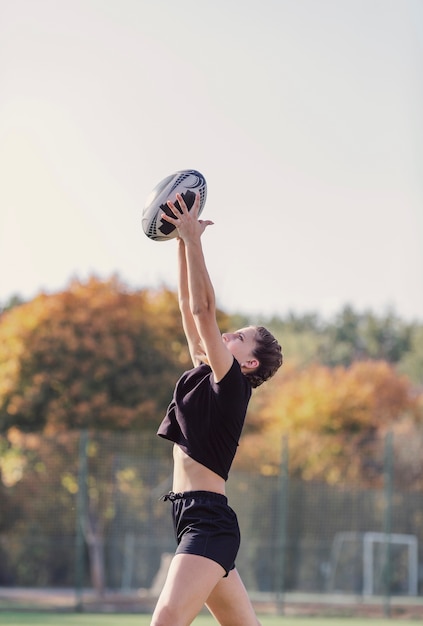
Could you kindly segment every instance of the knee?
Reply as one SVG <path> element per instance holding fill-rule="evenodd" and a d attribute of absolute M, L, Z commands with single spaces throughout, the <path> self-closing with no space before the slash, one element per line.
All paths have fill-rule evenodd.
<path fill-rule="evenodd" d="M 172 615 L 167 606 L 163 606 L 155 610 L 151 621 L 150 626 L 170 626 L 172 622 Z"/>
<path fill-rule="evenodd" d="M 150 625 L 151 626 L 186 626 L 186 622 L 185 622 L 176 614 L 175 610 L 172 610 L 168 605 L 163 605 L 155 609 Z"/>

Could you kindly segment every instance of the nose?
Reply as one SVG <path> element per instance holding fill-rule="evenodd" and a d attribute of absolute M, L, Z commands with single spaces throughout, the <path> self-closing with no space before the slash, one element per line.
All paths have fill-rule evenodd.
<path fill-rule="evenodd" d="M 233 338 L 234 334 L 235 333 L 223 333 L 222 336 L 223 341 L 226 342 L 230 341 Z"/>

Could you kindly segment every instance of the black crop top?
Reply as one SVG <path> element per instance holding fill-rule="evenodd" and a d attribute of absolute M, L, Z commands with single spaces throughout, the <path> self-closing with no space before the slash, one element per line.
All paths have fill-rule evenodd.
<path fill-rule="evenodd" d="M 186 454 L 226 480 L 238 445 L 245 418 L 246 412 L 251 395 L 251 386 L 248 380 L 242 373 L 238 362 L 234 359 L 230 369 L 221 381 L 215 382 L 210 366 L 202 364 L 184 373 L 176 385 L 172 401 L 169 406 L 166 415 L 156 434 L 177 444 Z"/>

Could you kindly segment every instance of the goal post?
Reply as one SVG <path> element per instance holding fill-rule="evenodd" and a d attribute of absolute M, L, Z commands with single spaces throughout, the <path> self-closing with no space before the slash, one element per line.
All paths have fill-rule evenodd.
<path fill-rule="evenodd" d="M 374 595 L 375 591 L 375 546 L 381 546 L 392 545 L 402 546 L 407 549 L 407 585 L 408 595 L 417 595 L 418 581 L 418 544 L 416 536 L 396 533 L 387 534 L 379 532 L 365 532 L 363 535 L 363 595 Z"/>
<path fill-rule="evenodd" d="M 418 541 L 416 535 L 376 532 L 337 532 L 332 543 L 327 591 L 334 591 L 360 593 L 366 596 L 379 595 L 383 594 L 383 578 L 388 546 L 392 561 L 396 560 L 395 566 L 397 581 L 407 596 L 418 595 Z"/>

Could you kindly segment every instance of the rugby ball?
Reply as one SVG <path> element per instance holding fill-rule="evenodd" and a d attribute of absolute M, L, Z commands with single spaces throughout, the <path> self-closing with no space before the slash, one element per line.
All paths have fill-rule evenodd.
<path fill-rule="evenodd" d="M 171 210 L 167 205 L 168 200 L 172 201 L 177 209 L 181 212 L 179 203 L 176 199 L 176 194 L 179 193 L 185 201 L 188 211 L 193 207 L 196 193 L 200 195 L 200 199 L 199 216 L 201 213 L 205 204 L 207 193 L 207 185 L 204 176 L 196 170 L 181 170 L 162 180 L 152 191 L 148 197 L 142 213 L 142 228 L 147 237 L 155 241 L 166 241 L 176 237 L 177 233 L 176 227 L 160 217 L 163 212 L 171 217 L 175 217 Z"/>

